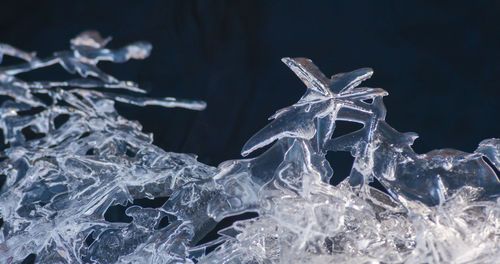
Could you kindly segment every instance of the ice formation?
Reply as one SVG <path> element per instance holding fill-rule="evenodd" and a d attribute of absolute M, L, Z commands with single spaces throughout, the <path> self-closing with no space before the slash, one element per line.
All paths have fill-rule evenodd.
<path fill-rule="evenodd" d="M 386 112 L 382 100 L 388 93 L 384 90 L 357 86 L 372 75 L 372 69 L 365 68 L 327 78 L 309 59 L 284 57 L 283 62 L 307 85 L 306 93 L 296 104 L 278 111 L 267 126 L 253 136 L 243 147 L 242 155 L 246 156 L 259 148 L 270 146 L 264 153 L 253 158 L 225 161 L 216 168 L 197 162 L 193 155 L 166 152 L 152 144 L 152 136 L 141 132 L 140 124 L 121 117 L 114 108 L 114 100 L 141 106 L 156 105 L 203 110 L 204 102 L 168 98 L 158 99 L 134 96 L 130 92 L 145 92 L 134 82 L 120 81 L 96 68 L 99 61 L 124 62 L 130 59 L 143 59 L 150 54 L 151 44 L 139 42 L 115 50 L 105 48 L 110 39 L 103 39 L 96 31 L 86 31 L 71 41 L 71 51 L 56 52 L 51 58 L 42 59 L 6 44 L 0 44 L 0 55 L 14 56 L 26 62 L 0 68 L 0 94 L 12 98 L 2 103 L 0 124 L 6 146 L 1 154 L 0 179 L 5 181 L 0 190 L 0 263 L 22 263 L 31 253 L 36 263 L 448 263 L 497 263 L 500 258 L 500 183 L 493 168 L 500 169 L 500 139 L 484 140 L 473 154 L 450 149 L 436 150 L 419 155 L 410 148 L 417 134 L 397 132 L 384 121 Z M 66 81 L 31 82 L 20 79 L 17 74 L 56 64 L 83 78 Z M 335 186 L 328 183 L 334 172 L 325 157 L 328 151 L 349 151 L 355 158 L 349 178 Z M 222 219 L 250 212 L 258 213 L 257 217 L 237 222 L 219 231 L 220 237 L 209 242 L 203 239 Z M 131 219 L 130 223 L 107 221 L 104 213 L 116 204 L 127 205 L 126 213 Z M 331 138 L 338 120 L 363 124 L 359 131 Z M 166 200 L 159 208 L 141 207 L 136 201 L 144 198 Z M 375 177 L 387 190 L 387 194 L 368 185 Z M 113 88 L 130 90 L 128 94 L 108 92 Z"/>

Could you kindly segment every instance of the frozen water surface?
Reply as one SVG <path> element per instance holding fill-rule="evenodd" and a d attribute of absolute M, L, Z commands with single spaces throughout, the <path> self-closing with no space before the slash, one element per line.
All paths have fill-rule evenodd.
<path fill-rule="evenodd" d="M 395 263 L 497 263 L 500 258 L 500 182 L 492 167 L 500 168 L 500 139 L 485 139 L 472 154 L 449 148 L 416 154 L 410 147 L 418 135 L 398 132 L 385 122 L 384 90 L 358 86 L 374 73 L 368 68 L 327 77 L 307 58 L 284 58 L 283 62 L 306 84 L 306 93 L 296 104 L 280 110 L 271 117 L 272 121 L 243 146 L 242 155 L 247 156 L 257 149 L 269 146 L 263 154 L 250 158 L 225 161 L 216 168 L 198 162 L 193 155 L 166 152 L 152 144 L 152 136 L 141 132 L 141 125 L 120 116 L 113 107 L 116 101 L 142 106 L 155 105 L 203 110 L 205 102 L 170 98 L 148 98 L 136 83 L 120 80 L 100 70 L 97 65 L 101 60 L 119 63 L 148 57 L 152 47 L 148 42 L 137 42 L 118 49 L 107 49 L 110 38 L 103 39 L 96 31 L 87 31 L 71 40 L 70 49 L 44 59 L 6 44 L 0 44 L 0 56 L 13 56 L 25 62 L 0 67 L 0 95 L 8 96 L 0 108 L 0 123 L 6 146 L 1 153 L 0 228 L 0 263 L 21 263 L 29 256 L 39 263 Z M 328 151 L 348 151 L 355 158 L 349 178 L 335 186 L 328 184 L 334 170 L 325 158 Z M 24 81 L 18 74 L 58 64 L 78 78 L 62 81 Z M 131 223 L 108 221 L 105 216 L 110 206 L 130 204 L 141 199 L 165 201 L 159 208 L 129 206 L 125 211 Z M 237 222 L 219 231 L 220 237 L 211 241 L 202 239 L 223 219 L 250 212 L 257 213 L 257 217 Z M 363 124 L 358 131 L 332 138 L 336 120 Z M 388 190 L 389 195 L 367 185 L 375 178 Z"/>

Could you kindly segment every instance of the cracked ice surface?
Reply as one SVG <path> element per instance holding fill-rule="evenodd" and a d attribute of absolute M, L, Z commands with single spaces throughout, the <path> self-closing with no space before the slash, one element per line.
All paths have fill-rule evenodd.
<path fill-rule="evenodd" d="M 473 154 L 451 149 L 436 150 L 423 154 L 416 154 L 410 146 L 417 137 L 416 133 L 400 133 L 385 122 L 386 110 L 381 99 L 389 94 L 384 90 L 357 86 L 374 73 L 368 67 L 326 78 L 310 60 L 300 58 L 286 58 L 282 61 L 307 85 L 306 94 L 295 104 L 278 111 L 267 126 L 250 138 L 243 148 L 242 155 L 247 156 L 255 150 L 270 145 L 264 153 L 253 158 L 225 161 L 216 168 L 199 163 L 193 155 L 166 152 L 152 144 L 152 136 L 142 133 L 140 124 L 121 117 L 114 109 L 114 100 L 141 106 L 156 105 L 203 110 L 204 102 L 168 98 L 156 99 L 109 92 L 110 89 L 124 89 L 143 94 L 137 83 L 120 81 L 96 68 L 99 61 L 124 62 L 130 59 L 143 59 L 150 54 L 151 44 L 138 42 L 116 50 L 104 48 L 111 38 L 104 39 L 96 32 L 88 30 L 71 41 L 71 51 L 56 52 L 51 58 L 43 59 L 6 44 L 0 44 L 0 55 L 15 56 L 26 63 L 0 67 L 0 94 L 15 99 L 5 101 L 0 109 L 0 124 L 7 146 L 2 153 L 1 172 L 6 181 L 0 192 L 0 217 L 4 220 L 0 231 L 0 262 L 20 263 L 30 254 L 36 254 L 36 263 L 381 263 L 497 263 L 500 258 L 500 184 L 492 166 L 500 167 L 500 139 L 483 140 Z M 59 64 L 70 73 L 77 74 L 82 78 L 65 81 L 26 82 L 15 76 L 19 73 Z M 127 208 L 126 214 L 133 219 L 131 223 L 108 222 L 103 216 L 110 206 L 145 198 L 151 199 L 165 196 L 166 201 L 160 208 L 147 208 L 136 205 Z M 349 151 L 355 158 L 349 177 L 335 187 L 329 184 L 333 171 L 325 157 L 328 151 Z M 219 231 L 220 237 L 212 241 L 200 242 L 223 218 L 255 211 L 259 217 L 236 222 L 231 226 Z M 336 120 L 360 123 L 364 126 L 358 131 L 332 138 Z M 389 195 L 367 185 L 375 178 L 383 184 Z M 29 140 L 24 136 L 28 129 L 38 137 Z M 41 101 L 39 94 L 49 95 L 50 102 Z M 166 227 L 159 223 L 168 220 Z"/>

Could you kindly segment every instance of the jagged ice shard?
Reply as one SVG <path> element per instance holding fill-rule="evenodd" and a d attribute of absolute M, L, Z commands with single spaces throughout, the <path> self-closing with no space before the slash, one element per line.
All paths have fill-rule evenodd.
<path fill-rule="evenodd" d="M 0 67 L 0 94 L 10 97 L 0 108 L 0 124 L 6 145 L 1 154 L 0 170 L 5 181 L 0 191 L 0 263 L 21 263 L 29 254 L 34 254 L 36 263 L 453 263 L 497 263 L 500 258 L 500 182 L 492 167 L 500 168 L 500 139 L 483 140 L 472 154 L 450 149 L 435 150 L 424 154 L 416 154 L 410 146 L 417 137 L 416 133 L 400 133 L 384 121 L 386 112 L 382 99 L 389 94 L 385 90 L 357 86 L 374 72 L 366 68 L 326 78 L 309 59 L 284 57 L 283 62 L 307 85 L 306 94 L 295 104 L 278 111 L 267 126 L 250 138 L 243 148 L 242 155 L 246 156 L 259 148 L 269 146 L 265 152 L 253 158 L 225 161 L 216 168 L 197 162 L 193 155 L 166 152 L 152 144 L 152 136 L 141 132 L 140 124 L 121 117 L 114 108 L 114 101 L 144 106 L 155 105 L 203 110 L 205 102 L 166 98 L 156 99 L 109 92 L 110 89 L 124 89 L 138 93 L 145 93 L 136 83 L 120 81 L 96 68 L 99 61 L 124 62 L 130 59 L 143 59 L 150 54 L 151 44 L 138 42 L 116 50 L 104 48 L 111 38 L 104 39 L 95 31 L 86 31 L 71 41 L 71 50 L 56 53 L 45 60 L 6 44 L 0 44 L 0 56 L 13 56 L 26 61 L 22 64 Z M 65 81 L 28 82 L 18 78 L 17 74 L 57 64 L 82 78 Z M 349 177 L 335 187 L 328 183 L 334 172 L 325 157 L 328 151 L 349 151 L 355 159 Z M 129 223 L 109 222 L 103 216 L 111 206 L 145 199 L 163 198 L 166 202 L 157 209 L 131 205 L 125 212 L 133 220 Z M 211 241 L 202 240 L 222 219 L 249 212 L 258 213 L 257 217 L 237 222 L 219 231 L 220 237 Z M 332 138 L 336 120 L 363 124 L 359 131 Z M 387 194 L 368 185 L 375 177 L 387 190 Z M 26 137 L 27 132 L 37 136 Z"/>

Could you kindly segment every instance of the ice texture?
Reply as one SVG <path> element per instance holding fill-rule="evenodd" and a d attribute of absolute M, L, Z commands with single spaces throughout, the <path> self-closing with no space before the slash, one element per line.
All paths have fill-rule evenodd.
<path fill-rule="evenodd" d="M 71 51 L 56 52 L 49 59 L 38 59 L 34 53 L 25 52 L 6 44 L 0 44 L 0 55 L 15 56 L 26 63 L 0 67 L 0 94 L 13 98 L 2 103 L 0 123 L 6 146 L 1 155 L 0 169 L 5 183 L 0 190 L 0 263 L 21 263 L 29 254 L 36 254 L 35 263 L 363 263 L 497 263 L 500 258 L 500 183 L 494 169 L 500 169 L 500 139 L 484 139 L 473 154 L 451 149 L 436 150 L 423 154 L 416 154 L 410 146 L 417 137 L 416 133 L 400 133 L 385 122 L 386 111 L 382 99 L 389 94 L 381 88 L 357 87 L 374 73 L 370 68 L 364 68 L 327 77 L 309 60 L 304 58 L 284 58 L 283 62 L 306 84 L 306 93 L 297 103 L 276 112 L 270 123 L 248 140 L 241 152 L 246 157 L 259 148 L 268 147 L 263 153 L 254 157 L 225 161 L 216 168 L 198 162 L 195 155 L 166 152 L 152 144 L 152 136 L 141 132 L 141 125 L 119 115 L 114 108 L 115 101 L 143 106 L 155 105 L 203 110 L 204 102 L 166 98 L 158 99 L 135 96 L 131 92 L 144 93 L 136 83 L 120 81 L 96 68 L 99 61 L 124 62 L 130 59 L 144 59 L 151 52 L 151 44 L 139 42 L 115 50 L 105 48 L 110 38 L 103 39 L 96 31 L 86 31 L 71 41 Z M 20 80 L 17 74 L 56 64 L 82 78 L 73 80 L 34 82 Z M 325 158 L 328 151 L 349 151 L 354 158 L 351 174 L 337 186 L 330 185 L 335 160 L 330 164 Z M 222 219 L 251 212 L 257 213 L 257 217 L 236 222 L 218 232 L 220 236 L 210 241 L 204 238 Z M 131 219 L 130 223 L 107 221 L 105 215 L 110 207 L 119 204 L 127 206 L 126 213 Z M 337 121 L 355 122 L 364 125 L 358 131 L 331 138 Z M 144 199 L 166 199 L 159 208 L 140 207 L 136 201 Z M 387 193 L 367 185 L 375 179 L 385 187 Z M 126 89 L 130 92 L 110 93 L 109 89 Z"/>

